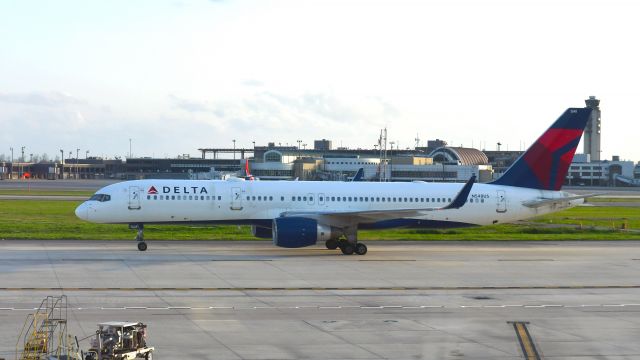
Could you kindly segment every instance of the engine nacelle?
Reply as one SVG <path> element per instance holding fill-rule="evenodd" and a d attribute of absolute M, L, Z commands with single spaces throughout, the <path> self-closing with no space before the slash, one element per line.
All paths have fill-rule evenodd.
<path fill-rule="evenodd" d="M 302 217 L 287 217 L 283 218 L 277 218 L 273 220 L 273 242 L 275 246 L 290 248 L 296 248 L 314 245 L 318 241 L 325 241 L 331 238 L 338 238 L 340 235 L 336 228 L 323 224 L 319 224 L 316 220 Z"/>
<path fill-rule="evenodd" d="M 263 238 L 271 238 L 273 237 L 272 230 L 271 228 L 261 227 L 252 224 L 251 228 L 251 232 L 254 237 Z"/>

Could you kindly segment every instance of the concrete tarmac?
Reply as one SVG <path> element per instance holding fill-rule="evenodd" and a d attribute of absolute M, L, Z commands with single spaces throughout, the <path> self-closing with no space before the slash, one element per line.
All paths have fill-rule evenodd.
<path fill-rule="evenodd" d="M 525 321 L 539 353 L 548 359 L 640 359 L 640 242 L 370 242 L 367 256 L 346 256 L 322 248 L 288 249 L 275 248 L 268 242 L 149 242 L 148 252 L 138 252 L 133 241 L 0 241 L 0 358 L 13 358 L 17 337 L 28 313 L 47 295 L 67 294 L 69 301 L 69 328 L 80 339 L 95 331 L 97 322 L 120 320 L 142 321 L 149 324 L 149 344 L 156 347 L 156 357 L 175 359 L 522 359 L 522 350 L 510 321 Z"/>

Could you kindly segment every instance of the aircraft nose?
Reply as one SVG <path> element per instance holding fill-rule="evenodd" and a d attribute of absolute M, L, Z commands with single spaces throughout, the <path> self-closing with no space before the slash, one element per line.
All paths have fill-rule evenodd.
<path fill-rule="evenodd" d="M 75 210 L 75 215 L 80 219 L 87 221 L 88 219 L 88 207 L 86 203 L 81 203 Z"/>

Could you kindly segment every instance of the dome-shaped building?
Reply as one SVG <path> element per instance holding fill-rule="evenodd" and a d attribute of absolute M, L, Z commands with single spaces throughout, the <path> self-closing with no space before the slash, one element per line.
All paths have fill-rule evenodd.
<path fill-rule="evenodd" d="M 442 163 L 464 165 L 488 165 L 489 163 L 488 159 L 484 152 L 474 148 L 452 147 L 441 147 L 432 151 L 429 155 L 435 163 Z"/>

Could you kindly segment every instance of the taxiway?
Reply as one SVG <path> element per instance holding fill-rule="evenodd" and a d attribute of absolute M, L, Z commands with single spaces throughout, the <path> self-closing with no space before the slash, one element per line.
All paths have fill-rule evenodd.
<path fill-rule="evenodd" d="M 0 357 L 11 358 L 25 317 L 47 295 L 67 294 L 70 304 L 69 319 L 71 332 L 79 337 L 90 336 L 98 322 L 114 320 L 142 321 L 149 324 L 149 341 L 161 358 L 218 359 L 418 359 L 520 359 L 523 354 L 510 321 L 526 321 L 537 348 L 546 358 L 561 359 L 608 358 L 640 359 L 640 242 L 370 242 L 367 256 L 345 256 L 320 248 L 294 250 L 274 248 L 269 242 L 150 242 L 147 253 L 136 252 L 134 241 L 0 241 Z"/>

